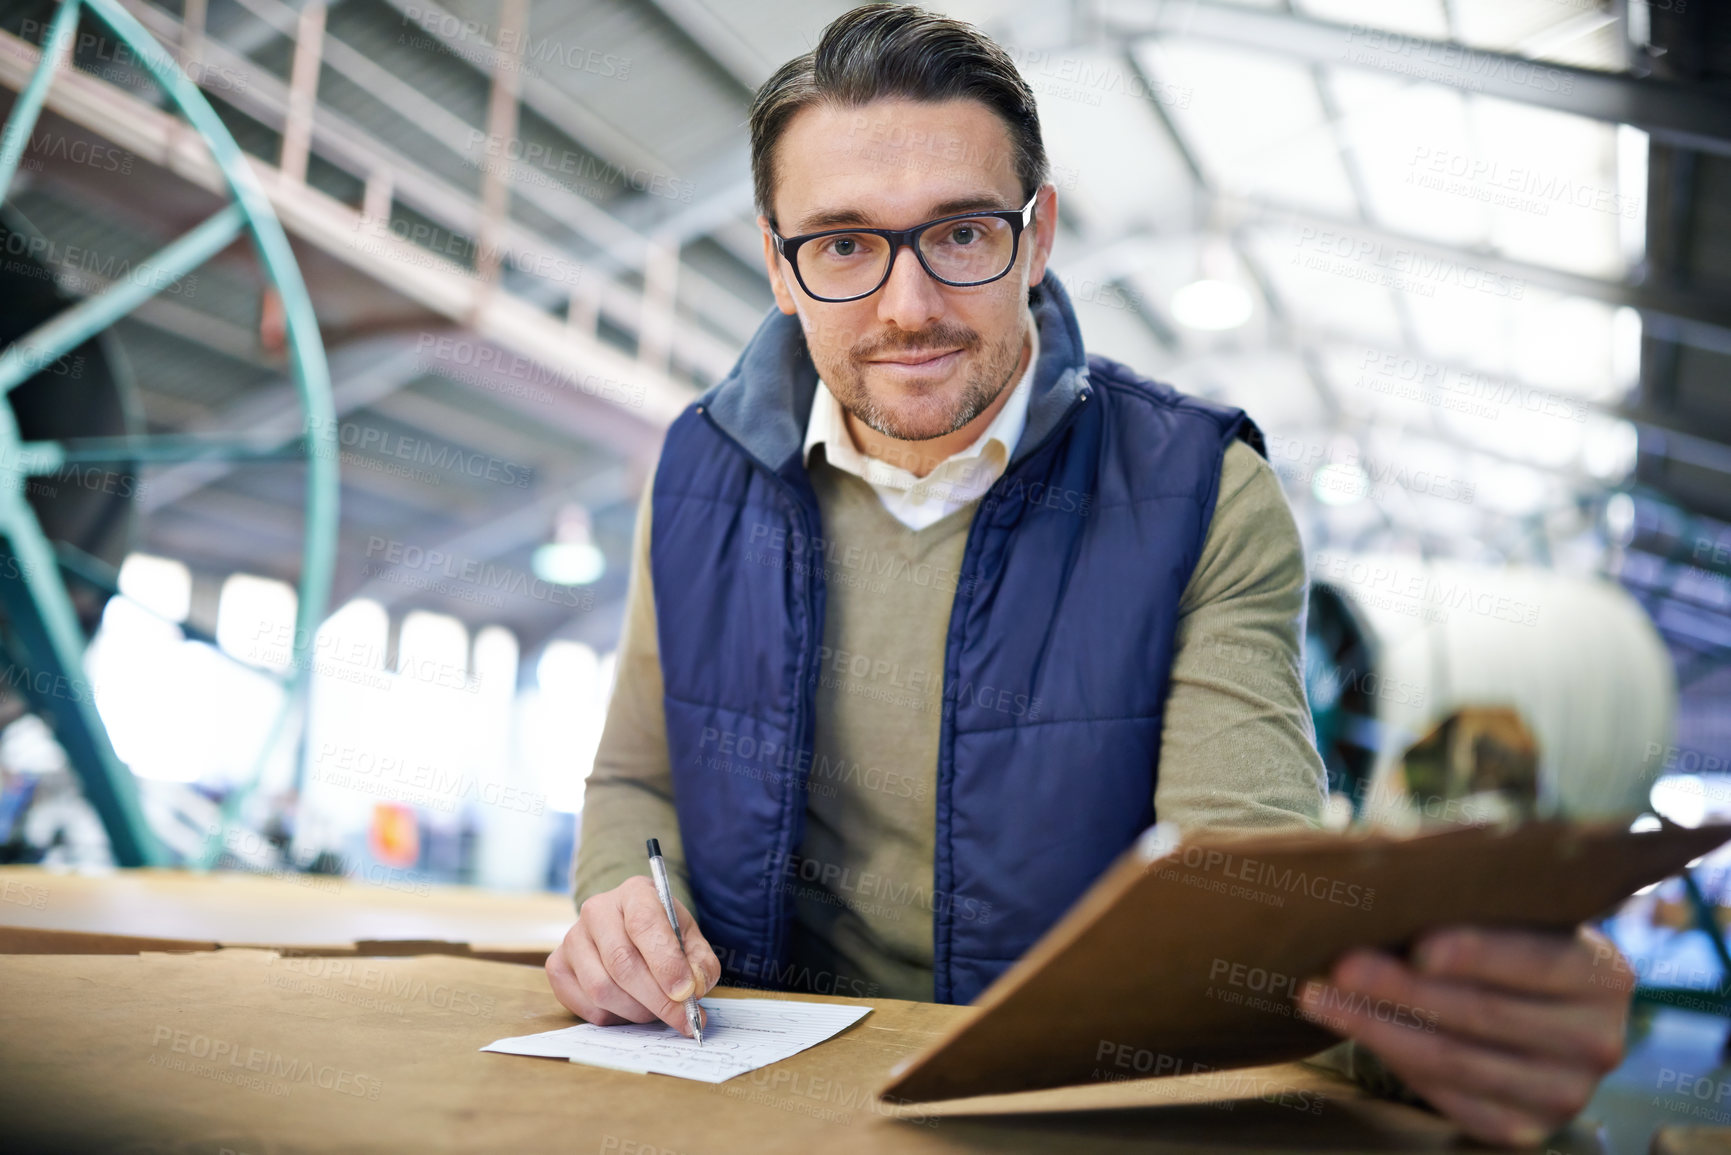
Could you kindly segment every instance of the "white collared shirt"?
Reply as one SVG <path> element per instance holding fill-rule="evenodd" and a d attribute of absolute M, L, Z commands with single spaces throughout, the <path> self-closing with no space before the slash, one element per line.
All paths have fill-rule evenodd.
<path fill-rule="evenodd" d="M 1038 325 L 1029 325 L 1031 351 L 1026 369 L 1000 410 L 972 444 L 950 456 L 922 479 L 907 469 L 860 452 L 846 424 L 844 410 L 822 379 L 818 380 L 804 446 L 804 459 L 809 466 L 812 450 L 823 443 L 829 464 L 868 481 L 892 516 L 911 529 L 921 530 L 982 496 L 1003 473 L 1024 429 L 1039 347 Z"/>

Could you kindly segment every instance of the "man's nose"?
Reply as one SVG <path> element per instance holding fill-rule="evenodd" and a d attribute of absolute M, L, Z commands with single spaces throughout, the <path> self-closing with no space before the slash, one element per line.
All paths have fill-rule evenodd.
<path fill-rule="evenodd" d="M 888 279 L 879 293 L 879 320 L 905 330 L 921 330 L 940 318 L 946 309 L 941 287 L 925 270 L 911 246 L 900 246 L 892 257 L 893 265 Z"/>

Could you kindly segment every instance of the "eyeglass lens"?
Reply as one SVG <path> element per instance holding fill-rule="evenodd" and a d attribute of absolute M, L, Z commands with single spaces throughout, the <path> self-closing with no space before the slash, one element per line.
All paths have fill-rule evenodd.
<path fill-rule="evenodd" d="M 916 244 L 930 271 L 941 280 L 962 284 L 992 280 L 1007 270 L 1013 257 L 1014 237 L 1011 225 L 1000 217 L 979 217 L 947 221 L 922 231 Z M 836 233 L 807 242 L 797 250 L 798 268 L 809 292 L 816 296 L 843 298 L 870 293 L 883 280 L 892 247 L 887 239 L 870 233 Z"/>

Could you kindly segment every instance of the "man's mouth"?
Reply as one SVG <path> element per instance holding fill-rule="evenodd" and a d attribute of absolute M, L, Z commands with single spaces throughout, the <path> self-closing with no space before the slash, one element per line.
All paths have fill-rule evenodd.
<path fill-rule="evenodd" d="M 917 350 L 872 359 L 870 363 L 888 368 L 891 372 L 922 373 L 947 369 L 964 351 L 959 348 L 941 351 Z"/>

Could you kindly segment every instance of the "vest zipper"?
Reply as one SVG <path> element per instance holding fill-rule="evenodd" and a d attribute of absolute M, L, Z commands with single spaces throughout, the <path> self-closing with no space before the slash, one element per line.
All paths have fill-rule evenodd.
<path fill-rule="evenodd" d="M 953 862 L 946 878 L 937 878 L 936 838 L 944 831 L 934 831 L 934 894 L 945 893 L 952 901 L 933 903 L 933 947 L 934 999 L 941 1003 L 953 1002 L 954 983 L 948 926 L 944 919 L 945 907 L 954 907 Z M 1026 469 L 1028 464 L 1070 427 L 1092 394 L 1092 389 L 1086 387 L 1057 424 L 1012 468 L 1008 468 L 979 499 L 982 503 L 993 498 L 1002 485 Z M 939 752 L 935 790 L 939 812 L 947 809 L 953 772 L 954 709 L 945 709 L 940 714 Z M 974 571 L 977 566 L 982 519 L 977 515 L 971 523 L 960 572 L 971 602 L 977 578 Z M 944 686 L 953 684 L 955 654 L 951 643 L 956 617 L 956 605 L 952 602 L 951 629 L 947 631 L 944 665 Z M 943 858 L 952 860 L 947 844 Z"/>
<path fill-rule="evenodd" d="M 792 486 L 716 422 L 705 404 L 697 410 L 716 433 L 733 446 L 756 468 L 765 474 L 789 498 L 806 543 L 814 542 L 807 510 Z M 820 621 L 808 632 L 812 640 L 803 655 L 796 695 L 794 727 L 802 762 L 811 737 L 807 692 L 811 665 L 821 647 L 824 624 Z M 1023 458 L 1020 464 L 997 479 L 980 500 L 985 501 L 1069 428 L 1093 392 L 1086 387 L 1060 420 Z M 948 973 L 949 954 L 947 933 L 940 933 L 939 911 L 944 904 L 934 903 L 934 996 L 945 1003 L 954 985 Z M 772 904 L 770 934 L 774 967 L 779 971 L 784 963 L 788 936 L 786 900 Z M 949 785 L 943 768 L 951 759 L 953 711 L 941 714 L 937 790 L 940 801 Z M 961 572 L 968 575 L 977 559 L 979 518 L 971 524 Z M 809 565 L 806 580 L 807 605 L 815 614 L 819 565 Z M 802 806 L 805 784 L 802 771 L 796 768 L 798 786 L 792 801 Z M 803 812 L 794 818 L 790 806 L 788 833 L 803 825 Z M 951 676 L 951 650 L 946 640 L 945 671 L 946 683 Z M 782 848 L 784 854 L 792 854 L 792 845 Z M 937 965 L 941 949 L 945 966 Z"/>
<path fill-rule="evenodd" d="M 809 732 L 811 711 L 807 708 L 806 691 L 810 671 L 821 649 L 824 623 L 817 620 L 802 658 L 794 699 L 795 703 L 794 729 L 799 758 L 794 767 L 796 787 L 793 793 L 793 803 L 785 811 L 788 821 L 789 845 L 778 848 L 783 852 L 779 862 L 785 862 L 795 849 L 791 844 L 793 831 L 804 824 L 803 800 L 805 796 L 808 760 L 805 755 L 812 736 Z M 815 541 L 806 508 L 794 488 L 716 422 L 705 404 L 697 410 L 712 428 L 785 493 L 793 507 L 804 541 L 809 545 Z M 773 885 L 769 892 L 775 897 L 770 912 L 771 964 L 779 974 L 785 959 L 789 929 L 786 917 L 790 904 Z M 808 609 L 815 617 L 819 566 L 807 564 L 806 593 Z M 792 814 L 793 806 L 798 806 L 799 814 Z"/>

